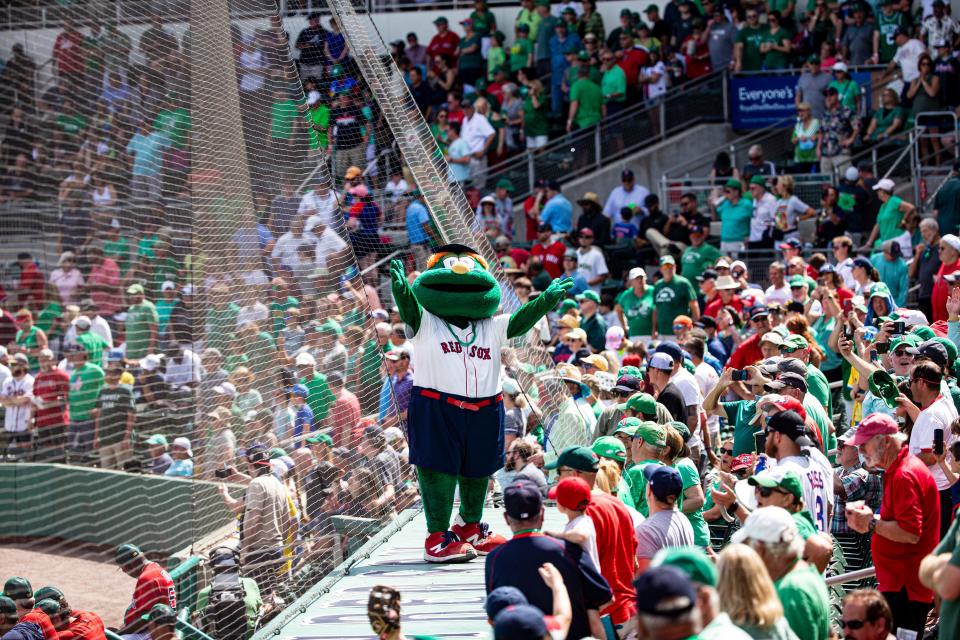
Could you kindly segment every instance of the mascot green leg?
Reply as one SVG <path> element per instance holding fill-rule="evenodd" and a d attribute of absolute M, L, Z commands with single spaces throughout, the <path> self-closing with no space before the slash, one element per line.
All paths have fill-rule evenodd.
<path fill-rule="evenodd" d="M 489 478 L 469 478 L 459 475 L 460 501 L 459 514 L 464 523 L 477 523 L 481 521 L 486 496 L 489 484 Z"/>
<path fill-rule="evenodd" d="M 447 531 L 450 527 L 450 522 L 458 476 L 417 467 L 420 490 L 428 531 L 431 534 Z"/>

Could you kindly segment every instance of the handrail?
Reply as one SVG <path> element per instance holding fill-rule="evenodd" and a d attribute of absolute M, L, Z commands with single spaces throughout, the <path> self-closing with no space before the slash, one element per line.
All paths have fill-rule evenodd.
<path fill-rule="evenodd" d="M 876 569 L 874 565 L 866 568 L 841 574 L 834 576 L 827 577 L 825 581 L 828 587 L 841 584 L 876 576 Z"/>

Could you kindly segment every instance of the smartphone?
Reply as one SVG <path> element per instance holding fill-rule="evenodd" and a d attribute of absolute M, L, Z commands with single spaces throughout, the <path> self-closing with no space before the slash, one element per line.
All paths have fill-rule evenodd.
<path fill-rule="evenodd" d="M 897 335 L 904 334 L 906 329 L 905 325 L 905 321 L 898 320 L 893 323 L 893 329 L 892 334 Z"/>
<path fill-rule="evenodd" d="M 223 479 L 228 477 L 232 474 L 230 470 L 225 464 L 224 467 L 220 469 L 215 469 L 215 477 L 219 479 Z"/>
<path fill-rule="evenodd" d="M 877 350 L 873 348 L 870 352 L 870 361 L 873 362 L 879 361 L 879 355 Z"/>
<path fill-rule="evenodd" d="M 767 437 L 763 431 L 759 431 L 754 434 L 755 446 L 755 452 L 759 454 L 765 453 L 765 445 Z"/>
<path fill-rule="evenodd" d="M 890 345 L 889 342 L 880 342 L 876 344 L 876 352 L 879 354 L 884 354 L 889 352 Z"/>
<path fill-rule="evenodd" d="M 746 370 L 742 369 L 735 369 L 732 373 L 731 379 L 734 381 L 746 381 L 750 378 L 749 374 Z"/>
<path fill-rule="evenodd" d="M 850 313 L 853 309 L 852 299 L 846 299 L 843 303 L 842 310 L 843 308 L 843 314 L 846 315 Z"/>
<path fill-rule="evenodd" d="M 849 341 L 853 342 L 854 338 L 854 332 L 849 326 L 845 328 L 844 335 L 845 339 Z"/>
<path fill-rule="evenodd" d="M 938 456 L 944 453 L 944 429 L 935 429 L 934 432 L 933 453 Z"/>

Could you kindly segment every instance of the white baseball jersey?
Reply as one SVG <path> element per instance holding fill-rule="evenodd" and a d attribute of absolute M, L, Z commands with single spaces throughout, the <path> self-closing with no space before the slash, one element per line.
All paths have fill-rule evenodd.
<path fill-rule="evenodd" d="M 507 327 L 511 316 L 506 314 L 472 322 L 462 330 L 423 309 L 419 330 L 410 340 L 414 346 L 411 362 L 416 386 L 460 396 L 482 398 L 494 396 L 501 391 L 501 371 L 500 348 L 507 344 Z"/>
<path fill-rule="evenodd" d="M 806 507 L 809 511 L 819 532 L 830 533 L 830 525 L 829 510 L 833 502 L 834 495 L 833 488 L 833 470 L 829 461 L 819 449 L 813 447 L 804 449 L 808 455 L 791 456 L 778 461 L 776 468 L 794 470 L 799 476 L 803 486 L 803 498 Z"/>
<path fill-rule="evenodd" d="M 32 403 L 18 406 L 5 406 L 4 431 L 18 433 L 27 431 L 29 427 L 29 421 L 32 411 Z M 26 374 L 19 379 L 12 376 L 5 381 L 0 392 L 0 396 L 5 398 L 24 397 L 31 397 L 34 379 L 32 375 Z"/>

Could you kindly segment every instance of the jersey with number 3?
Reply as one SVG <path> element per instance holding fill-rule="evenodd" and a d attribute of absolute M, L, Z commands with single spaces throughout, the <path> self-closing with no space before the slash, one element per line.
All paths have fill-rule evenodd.
<path fill-rule="evenodd" d="M 412 361 L 415 386 L 466 397 L 483 398 L 497 395 L 501 390 L 501 368 L 500 349 L 507 344 L 507 327 L 511 316 L 506 314 L 471 322 L 466 328 L 462 329 L 423 309 L 419 329 L 411 341 L 414 346 Z"/>
<path fill-rule="evenodd" d="M 828 460 L 821 451 L 815 448 L 808 448 L 804 450 L 807 455 L 791 456 L 778 461 L 777 467 L 793 470 L 800 476 L 803 487 L 803 496 L 805 505 L 813 518 L 817 530 L 824 533 L 830 533 L 830 521 L 829 510 L 833 503 L 833 469 Z"/>
<path fill-rule="evenodd" d="M 124 624 L 128 625 L 150 611 L 155 604 L 165 604 L 176 610 L 176 599 L 175 586 L 170 575 L 158 563 L 150 562 L 145 567 L 137 579 L 132 601 L 124 616 Z"/>

